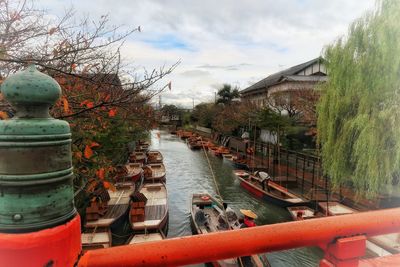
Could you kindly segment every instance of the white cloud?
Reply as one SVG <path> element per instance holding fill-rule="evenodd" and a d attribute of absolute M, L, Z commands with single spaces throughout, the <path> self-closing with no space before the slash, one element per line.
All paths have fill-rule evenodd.
<path fill-rule="evenodd" d="M 349 24 L 368 9 L 374 6 L 374 0 L 337 0 L 333 1 L 315 0 L 250 0 L 235 1 L 225 0 L 215 1 L 171 0 L 167 1 L 157 0 L 115 0 L 111 2 L 107 0 L 88 1 L 68 0 L 40 0 L 39 4 L 55 14 L 59 14 L 72 3 L 80 14 L 89 14 L 95 18 L 108 12 L 113 24 L 123 24 L 129 27 L 141 26 L 144 32 L 133 35 L 126 43 L 123 52 L 127 59 L 135 65 L 150 69 L 165 65 L 171 65 L 179 60 L 183 61 L 175 72 L 160 82 L 160 87 L 171 80 L 173 87 L 171 91 L 163 93 L 163 102 L 191 106 L 193 97 L 197 102 L 214 100 L 215 85 L 230 83 L 244 88 L 273 72 L 311 59 L 320 55 L 323 47 L 345 33 Z"/>

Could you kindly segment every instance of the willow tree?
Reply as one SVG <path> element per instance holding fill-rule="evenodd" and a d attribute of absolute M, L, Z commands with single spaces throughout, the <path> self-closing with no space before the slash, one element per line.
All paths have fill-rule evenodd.
<path fill-rule="evenodd" d="M 324 53 L 329 77 L 329 81 L 322 86 L 323 95 L 318 106 L 318 127 L 324 170 L 326 174 L 330 176 L 335 187 L 351 181 L 359 194 L 373 197 L 389 188 L 393 189 L 398 182 L 400 166 L 400 24 L 400 0 L 381 0 L 376 3 L 376 9 L 369 12 L 359 19 L 352 23 L 346 36 L 327 46 Z"/>

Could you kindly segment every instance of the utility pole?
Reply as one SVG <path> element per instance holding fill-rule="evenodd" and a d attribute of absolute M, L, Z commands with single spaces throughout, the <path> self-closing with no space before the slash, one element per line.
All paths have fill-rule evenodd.
<path fill-rule="evenodd" d="M 194 98 L 192 98 L 193 104 L 193 110 L 195 106 L 194 103 Z"/>
<path fill-rule="evenodd" d="M 162 102 L 161 95 L 159 95 L 159 107 L 160 111 L 162 107 Z"/>

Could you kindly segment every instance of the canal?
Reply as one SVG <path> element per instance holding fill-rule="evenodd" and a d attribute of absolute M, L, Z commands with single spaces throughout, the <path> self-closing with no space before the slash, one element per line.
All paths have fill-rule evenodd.
<path fill-rule="evenodd" d="M 203 151 L 193 151 L 189 149 L 185 142 L 174 136 L 166 132 L 153 131 L 151 134 L 151 149 L 158 150 L 164 155 L 164 161 L 167 171 L 167 181 L 169 212 L 169 227 L 168 238 L 182 236 L 191 235 L 190 220 L 190 197 L 192 193 L 199 192 L 209 192 L 216 196 L 215 187 L 211 172 L 205 155 Z M 251 196 L 247 191 L 240 187 L 238 181 L 234 177 L 232 173 L 233 168 L 230 163 L 214 156 L 209 153 L 208 156 L 210 160 L 212 168 L 215 174 L 218 186 L 223 199 L 235 210 L 244 209 L 250 209 L 256 212 L 258 216 L 256 222 L 258 225 L 278 223 L 290 220 L 290 216 L 286 210 L 259 200 Z M 267 257 L 273 267 L 302 266 L 318 266 L 318 262 L 322 256 L 321 250 L 317 248 L 301 248 L 267 254 Z"/>

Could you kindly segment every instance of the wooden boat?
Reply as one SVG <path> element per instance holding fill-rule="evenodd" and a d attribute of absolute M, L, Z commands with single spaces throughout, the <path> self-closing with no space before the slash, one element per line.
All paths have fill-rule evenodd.
<path fill-rule="evenodd" d="M 305 220 L 323 217 L 325 215 L 318 210 L 313 209 L 307 206 L 294 206 L 292 207 L 287 207 L 287 209 L 289 212 L 293 220 Z"/>
<path fill-rule="evenodd" d="M 179 137 L 183 140 L 184 140 L 192 136 L 193 134 L 192 132 L 188 131 L 178 131 L 177 133 Z"/>
<path fill-rule="evenodd" d="M 125 165 L 125 167 L 127 171 L 127 178 L 130 180 L 135 182 L 139 180 L 143 175 L 143 168 L 142 170 L 143 164 L 141 163 L 129 163 Z"/>
<path fill-rule="evenodd" d="M 166 172 L 165 167 L 163 163 L 157 163 L 155 164 L 148 164 L 143 168 L 144 170 L 144 181 L 147 182 L 164 182 L 165 180 Z"/>
<path fill-rule="evenodd" d="M 136 244 L 150 242 L 155 241 L 159 241 L 165 239 L 165 236 L 162 234 L 157 232 L 157 233 L 138 234 L 134 235 L 128 244 Z"/>
<path fill-rule="evenodd" d="M 155 183 L 151 184 L 144 184 L 140 191 L 132 196 L 133 202 L 132 200 L 129 218 L 132 229 L 136 232 L 160 232 L 166 235 L 168 227 L 168 215 L 167 192 L 166 187 L 164 183 Z"/>
<path fill-rule="evenodd" d="M 349 214 L 357 212 L 357 211 L 338 202 L 334 201 L 329 201 L 331 202 L 318 202 L 318 205 L 321 210 L 322 210 L 323 214 L 325 214 L 331 216 L 336 215 L 340 215 Z"/>
<path fill-rule="evenodd" d="M 217 147 L 217 148 L 212 150 L 212 151 L 215 156 L 223 158 L 222 157 L 222 155 L 225 154 L 229 154 L 230 152 L 228 148 L 224 147 Z"/>
<path fill-rule="evenodd" d="M 232 162 L 236 159 L 238 158 L 234 155 L 232 154 L 223 154 L 222 156 L 224 160 L 226 160 L 230 162 Z"/>
<path fill-rule="evenodd" d="M 139 163 L 146 164 L 147 162 L 147 156 L 145 152 L 137 151 L 135 151 L 130 154 L 129 161 L 131 163 Z"/>
<path fill-rule="evenodd" d="M 140 140 L 136 142 L 136 147 L 135 151 L 140 152 L 145 152 L 145 153 L 149 151 L 150 143 L 146 141 L 142 140 Z"/>
<path fill-rule="evenodd" d="M 99 229 L 95 228 L 96 229 L 89 229 L 82 233 L 81 236 L 82 250 L 84 251 L 91 250 L 95 249 L 108 248 L 112 246 L 112 239 L 110 230 Z"/>
<path fill-rule="evenodd" d="M 224 216 L 223 207 L 221 203 L 207 193 L 198 193 L 192 195 L 191 205 L 190 209 L 191 213 L 191 222 L 192 232 L 195 234 L 206 234 L 215 232 L 240 229 L 240 225 L 237 214 L 232 210 L 228 213 L 226 217 Z M 223 267 L 232 266 L 241 266 L 238 259 L 234 258 L 230 259 L 220 260 L 216 262 L 212 262 L 212 266 L 219 266 Z M 269 266 L 269 264 L 264 258 L 265 264 L 260 259 L 257 255 L 252 255 L 251 258 L 254 266 Z"/>
<path fill-rule="evenodd" d="M 284 208 L 291 206 L 302 206 L 307 205 L 310 201 L 305 200 L 298 196 L 290 192 L 285 188 L 275 183 L 269 179 L 263 179 L 259 177 L 254 176 L 247 172 L 242 170 L 235 170 L 234 172 L 235 176 L 239 179 L 240 185 L 254 195 L 266 201 Z"/>
<path fill-rule="evenodd" d="M 188 142 L 188 144 L 189 148 L 193 150 L 197 150 L 202 149 L 202 142 L 200 141 L 192 141 Z"/>
<path fill-rule="evenodd" d="M 206 141 L 202 140 L 201 142 L 200 140 L 200 143 L 203 149 L 204 148 L 206 150 L 208 150 L 210 146 L 211 148 L 213 145 L 210 141 Z"/>
<path fill-rule="evenodd" d="M 112 245 L 112 233 L 114 228 L 119 229 L 124 224 L 127 219 L 126 215 L 129 209 L 130 195 L 134 193 L 135 189 L 135 183 L 129 182 L 115 184 L 116 189 L 115 191 L 109 190 L 103 190 L 101 193 L 101 199 L 92 201 L 90 205 L 86 210 L 86 219 L 85 230 L 82 235 L 81 239 L 82 241 L 82 245 L 85 250 L 109 247 Z"/>
<path fill-rule="evenodd" d="M 249 170 L 249 167 L 247 159 L 239 159 L 237 156 L 235 160 L 234 158 L 232 162 L 235 168 L 245 170 Z"/>
<path fill-rule="evenodd" d="M 148 152 L 147 153 L 147 163 L 151 164 L 156 163 L 162 163 L 163 161 L 163 157 L 161 153 L 162 152 L 156 151 L 150 151 Z"/>

